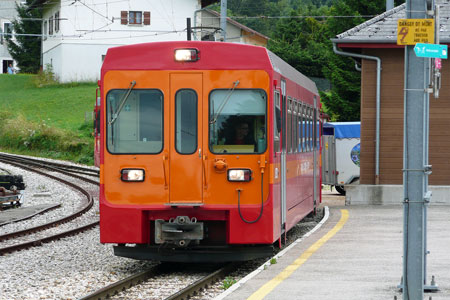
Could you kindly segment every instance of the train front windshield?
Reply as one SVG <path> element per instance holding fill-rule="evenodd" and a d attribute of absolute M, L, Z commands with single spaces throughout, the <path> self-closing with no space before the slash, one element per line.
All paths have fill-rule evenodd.
<path fill-rule="evenodd" d="M 152 89 L 140 90 L 129 90 L 117 89 L 109 92 L 106 98 L 107 126 L 107 146 L 110 153 L 118 154 L 137 153 L 144 153 L 153 154 L 161 152 L 163 147 L 163 95 L 161 91 Z"/>
<path fill-rule="evenodd" d="M 266 150 L 267 140 L 266 136 L 267 96 L 264 90 L 256 89 L 230 90 L 213 90 L 210 94 L 209 101 L 210 106 L 209 127 L 210 150 L 214 153 L 262 153 Z"/>

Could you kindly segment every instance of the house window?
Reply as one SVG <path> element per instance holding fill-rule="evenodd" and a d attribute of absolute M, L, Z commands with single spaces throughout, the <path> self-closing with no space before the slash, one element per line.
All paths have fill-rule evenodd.
<path fill-rule="evenodd" d="M 142 24 L 142 12 L 134 11 L 130 11 L 129 14 L 129 24 Z"/>
<path fill-rule="evenodd" d="M 3 27 L 4 25 L 3 31 L 5 36 L 10 37 L 11 37 L 12 33 L 12 24 L 10 23 L 4 23 Z"/>
<path fill-rule="evenodd" d="M 148 11 L 143 11 L 145 12 L 139 11 L 121 11 L 121 24 L 124 25 L 129 25 L 127 24 L 136 25 L 150 25 L 150 12 Z"/>
<path fill-rule="evenodd" d="M 48 24 L 46 19 L 43 24 L 43 39 L 46 40 L 47 38 L 47 36 Z"/>
<path fill-rule="evenodd" d="M 50 17 L 49 21 L 49 25 L 48 32 L 49 36 L 52 35 L 53 35 L 53 22 L 54 24 L 53 20 L 54 21 L 53 17 L 54 16 Z"/>
<path fill-rule="evenodd" d="M 60 26 L 60 13 L 59 11 L 55 13 L 55 31 L 56 33 L 59 32 Z"/>

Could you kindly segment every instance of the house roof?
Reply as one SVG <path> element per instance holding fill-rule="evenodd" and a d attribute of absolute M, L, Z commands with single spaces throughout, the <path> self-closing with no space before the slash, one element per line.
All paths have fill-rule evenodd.
<path fill-rule="evenodd" d="M 228 17 L 227 18 L 227 22 L 234 25 L 243 30 L 250 33 L 258 36 L 266 40 L 269 40 L 270 38 L 248 27 Z M 217 17 L 220 17 L 220 13 L 219 13 L 216 11 L 209 9 L 205 9 L 203 10 Z"/>
<path fill-rule="evenodd" d="M 397 44 L 397 27 L 398 19 L 406 19 L 406 4 L 404 3 L 357 26 L 347 31 L 336 36 L 332 41 L 333 42 L 341 44 L 347 43 L 360 44 L 369 44 L 373 43 L 378 44 Z M 440 43 L 450 43 L 450 0 L 436 0 L 436 2 L 440 7 Z"/>

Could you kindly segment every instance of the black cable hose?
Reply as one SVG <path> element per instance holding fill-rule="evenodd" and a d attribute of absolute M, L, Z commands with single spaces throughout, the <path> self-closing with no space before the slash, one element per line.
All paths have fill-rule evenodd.
<path fill-rule="evenodd" d="M 241 212 L 240 207 L 240 194 L 241 190 L 238 189 L 238 211 L 241 219 L 246 223 L 250 224 L 255 223 L 258 221 L 259 221 L 263 214 L 263 205 L 264 200 L 263 193 L 263 174 L 265 173 L 261 173 L 261 208 L 259 216 L 253 221 L 249 221 L 244 218 Z"/>

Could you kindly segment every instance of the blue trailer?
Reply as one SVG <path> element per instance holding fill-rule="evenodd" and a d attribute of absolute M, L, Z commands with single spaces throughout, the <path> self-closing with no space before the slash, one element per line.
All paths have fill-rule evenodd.
<path fill-rule="evenodd" d="M 339 193 L 345 195 L 345 185 L 354 183 L 358 181 L 360 176 L 360 122 L 330 122 L 323 125 L 323 135 L 322 162 L 322 183 L 328 185 L 334 186 Z"/>

